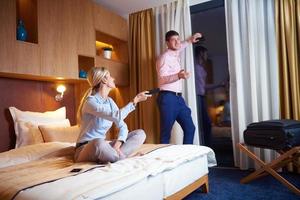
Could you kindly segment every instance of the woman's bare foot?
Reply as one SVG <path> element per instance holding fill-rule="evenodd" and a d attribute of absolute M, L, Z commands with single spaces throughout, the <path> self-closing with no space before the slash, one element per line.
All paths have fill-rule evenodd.
<path fill-rule="evenodd" d="M 141 156 L 145 155 L 145 154 L 141 152 L 138 152 L 134 154 L 129 157 Z"/>

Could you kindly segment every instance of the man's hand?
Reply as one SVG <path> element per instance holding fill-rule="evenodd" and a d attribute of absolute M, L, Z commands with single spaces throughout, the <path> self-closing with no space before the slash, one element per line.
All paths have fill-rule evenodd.
<path fill-rule="evenodd" d="M 195 34 L 191 36 L 188 40 L 190 43 L 194 43 L 199 41 L 199 40 L 202 36 L 202 34 L 200 33 L 195 33 Z"/>
<path fill-rule="evenodd" d="M 184 71 L 186 70 L 180 70 L 182 71 L 178 72 L 178 78 L 181 79 L 185 79 L 189 78 L 190 74 L 191 73 Z"/>

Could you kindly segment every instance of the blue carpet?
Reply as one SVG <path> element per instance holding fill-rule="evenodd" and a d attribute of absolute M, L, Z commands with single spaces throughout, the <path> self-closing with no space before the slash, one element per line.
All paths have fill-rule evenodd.
<path fill-rule="evenodd" d="M 238 200 L 295 200 L 299 199 L 300 200 L 300 196 L 298 196 L 289 190 L 283 185 L 273 177 L 269 175 L 262 177 L 247 184 L 240 184 L 240 179 L 244 177 L 250 173 L 250 171 L 244 171 L 233 168 L 209 168 L 209 193 L 207 194 L 201 193 L 200 189 L 195 191 L 185 198 L 185 200 Z M 300 175 L 298 174 L 286 173 L 281 175 L 299 188 L 300 188 Z"/>

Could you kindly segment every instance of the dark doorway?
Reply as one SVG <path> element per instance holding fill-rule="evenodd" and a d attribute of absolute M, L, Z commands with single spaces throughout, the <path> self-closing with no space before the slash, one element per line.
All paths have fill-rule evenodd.
<path fill-rule="evenodd" d="M 200 136 L 204 142 L 202 144 L 210 147 L 215 151 L 217 160 L 219 166 L 233 167 L 234 165 L 232 141 L 231 131 L 229 93 L 229 78 L 227 54 L 226 28 L 224 2 L 223 0 L 214 0 L 191 6 L 192 33 L 201 32 L 205 38 L 194 45 L 194 52 L 197 52 L 194 57 L 196 65 L 195 66 L 195 72 L 197 96 L 197 102 Z M 203 80 L 205 79 L 205 93 L 203 93 Z M 206 78 L 202 78 L 204 73 L 206 72 Z M 205 116 L 206 112 L 208 115 L 208 120 Z M 206 51 L 205 55 L 202 53 Z"/>

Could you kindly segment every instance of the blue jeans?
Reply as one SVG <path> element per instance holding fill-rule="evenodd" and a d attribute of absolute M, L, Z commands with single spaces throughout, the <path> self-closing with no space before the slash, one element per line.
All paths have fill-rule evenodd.
<path fill-rule="evenodd" d="M 195 129 L 191 116 L 191 111 L 189 107 L 185 103 L 184 99 L 180 96 L 175 95 L 174 93 L 168 92 L 160 92 L 157 101 L 159 107 L 160 113 L 160 143 L 165 144 L 170 143 L 171 132 L 175 119 L 179 123 L 184 132 L 183 144 L 193 144 L 194 135 Z"/>
<path fill-rule="evenodd" d="M 211 122 L 207 109 L 206 100 L 205 96 L 199 95 L 197 95 L 198 107 L 198 116 L 199 132 L 201 129 L 200 136 L 202 141 L 201 144 L 206 146 L 210 146 L 211 144 Z"/>

